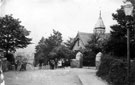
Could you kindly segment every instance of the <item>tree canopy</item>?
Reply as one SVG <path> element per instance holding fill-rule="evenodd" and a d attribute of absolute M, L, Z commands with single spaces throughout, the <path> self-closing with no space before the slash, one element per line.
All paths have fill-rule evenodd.
<path fill-rule="evenodd" d="M 29 33 L 30 35 L 30 31 L 27 31 L 25 27 L 21 25 L 21 21 L 19 19 L 15 19 L 11 16 L 13 15 L 5 15 L 4 17 L 0 17 L 0 48 L 4 50 L 4 52 L 8 53 L 9 52 L 15 52 L 17 48 L 23 48 L 27 47 L 27 45 L 31 44 L 31 40 L 33 39 L 29 38 L 28 37 Z"/>
<path fill-rule="evenodd" d="M 127 26 L 130 30 L 130 44 L 131 48 L 130 46 L 131 57 L 134 57 L 135 55 L 134 51 L 135 49 L 135 36 L 134 38 L 135 34 L 134 36 L 135 32 L 135 25 L 134 27 L 135 21 L 135 13 L 133 13 L 133 17 L 130 16 L 129 19 L 126 18 L 123 7 L 122 5 L 121 8 L 116 11 L 117 12 L 112 14 L 113 18 L 113 19 L 117 21 L 117 24 L 112 25 L 111 28 L 111 33 L 110 38 L 107 43 L 104 47 L 106 52 L 119 57 L 123 57 L 126 56 L 127 50 Z M 127 25 L 127 21 L 129 22 Z"/>
<path fill-rule="evenodd" d="M 73 40 L 74 42 L 74 38 L 69 38 L 69 40 L 68 40 L 64 43 L 66 46 L 67 47 L 70 49 L 71 49 L 74 43 Z"/>
<path fill-rule="evenodd" d="M 96 34 L 94 34 L 91 36 L 91 40 L 89 41 L 87 46 L 86 47 L 87 49 L 93 51 L 94 53 L 98 51 L 99 49 L 100 51 L 100 49 L 99 45 L 98 47 L 99 43 L 98 44 L 100 36 Z"/>
<path fill-rule="evenodd" d="M 45 60 L 45 61 L 51 57 L 49 55 L 52 50 L 56 47 L 60 45 L 61 45 L 61 44 L 63 40 L 62 39 L 62 35 L 59 31 L 53 30 L 53 34 L 52 34 L 47 38 L 42 37 L 37 46 L 36 46 L 35 61 L 38 63 L 39 60 Z"/>
<path fill-rule="evenodd" d="M 66 59 L 73 59 L 75 55 L 74 56 L 74 52 L 67 47 L 63 45 L 58 45 L 60 46 L 55 47 L 50 53 L 55 56 L 52 57 L 59 59 L 63 58 Z"/>

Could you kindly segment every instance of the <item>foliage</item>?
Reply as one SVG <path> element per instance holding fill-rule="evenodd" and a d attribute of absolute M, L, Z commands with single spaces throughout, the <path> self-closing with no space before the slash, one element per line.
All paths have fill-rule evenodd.
<path fill-rule="evenodd" d="M 9 51 L 10 52 L 15 52 L 17 48 L 23 48 L 27 47 L 27 45 L 31 44 L 31 40 L 33 39 L 27 37 L 30 33 L 30 31 L 27 31 L 24 26 L 23 27 L 20 23 L 22 22 L 18 20 L 20 19 L 15 19 L 11 16 L 13 15 L 5 15 L 5 16 L 0 18 L 0 48 L 5 51 L 7 55 Z"/>
<path fill-rule="evenodd" d="M 130 32 L 130 49 L 131 57 L 132 59 L 135 55 L 134 51 L 135 49 L 135 38 L 134 31 L 135 33 L 134 27 L 135 19 L 135 9 L 133 12 L 133 16 L 125 16 L 124 10 L 122 5 L 121 8 L 116 11 L 116 13 L 112 14 L 113 18 L 113 19 L 117 21 L 117 24 L 111 26 L 111 34 L 109 39 L 105 45 L 104 46 L 104 51 L 111 54 L 111 56 L 104 56 L 101 60 L 101 64 L 98 71 L 97 72 L 97 76 L 98 76 L 105 80 L 112 85 L 127 85 L 127 63 L 125 63 L 122 59 L 126 57 L 127 49 L 127 28 L 129 28 Z M 134 80 L 135 80 L 135 63 L 133 62 L 131 63 L 130 76 L 130 81 L 131 85 L 133 85 L 135 84 Z M 134 4 L 134 0 L 127 0 L 130 1 Z M 116 59 L 118 58 L 123 58 L 121 59 Z"/>
<path fill-rule="evenodd" d="M 105 36 L 104 35 L 96 33 L 94 33 L 91 37 L 91 39 L 88 43 L 88 45 L 86 45 L 87 50 L 91 51 L 96 54 L 100 51 L 102 51 L 103 40 L 104 42 L 105 39 L 101 36 Z"/>
<path fill-rule="evenodd" d="M 134 13 L 133 17 L 126 17 L 123 9 L 123 6 L 121 6 L 121 8 L 116 11 L 117 12 L 112 14 L 113 18 L 113 19 L 117 21 L 117 24 L 112 25 L 111 28 L 111 33 L 110 38 L 107 43 L 104 47 L 104 49 L 106 53 L 110 53 L 115 56 L 121 57 L 125 57 L 127 52 L 127 26 L 130 30 L 130 43 L 131 49 L 130 47 L 131 53 L 131 57 L 134 57 L 135 55 L 135 51 L 134 53 L 135 47 L 135 41 L 134 28 L 135 18 L 134 20 L 135 16 L 135 15 Z M 127 23 L 128 21 L 128 25 Z"/>
<path fill-rule="evenodd" d="M 2 63 L 2 71 L 5 72 L 9 70 L 10 70 L 9 67 L 10 65 L 11 67 L 11 63 L 9 61 L 5 60 L 3 60 Z"/>
<path fill-rule="evenodd" d="M 23 63 L 24 62 L 28 62 L 28 58 L 23 55 L 17 55 L 15 59 L 15 60 Z"/>
<path fill-rule="evenodd" d="M 36 51 L 37 53 L 42 52 L 45 46 L 45 42 L 44 44 L 45 40 L 45 38 L 43 36 L 40 41 L 39 41 L 37 46 L 36 47 Z"/>
<path fill-rule="evenodd" d="M 131 61 L 131 70 L 130 71 L 131 73 L 130 76 L 131 74 L 130 79 L 130 83 L 131 81 L 133 85 L 135 85 L 135 59 L 132 63 Z"/>
<path fill-rule="evenodd" d="M 86 51 L 84 53 L 84 66 L 86 64 L 87 65 L 94 66 L 95 64 L 95 57 L 98 52 L 102 51 L 104 50 L 102 50 L 104 45 L 106 44 L 107 40 L 107 39 L 106 35 L 102 34 L 94 33 L 91 37 L 89 43 L 88 41 L 88 45 L 86 45 Z"/>
<path fill-rule="evenodd" d="M 13 54 L 11 53 L 6 54 L 5 56 L 10 63 L 13 64 L 15 63 L 15 58 Z"/>
<path fill-rule="evenodd" d="M 53 34 L 52 34 L 47 38 L 45 39 L 43 36 L 42 38 L 39 42 L 37 46 L 36 47 L 35 59 L 35 63 L 38 64 L 39 62 L 40 59 L 42 62 L 42 59 L 44 63 L 47 63 L 48 59 L 52 56 L 50 56 L 51 53 L 50 52 L 56 47 L 60 45 L 61 45 L 62 41 L 62 34 L 58 31 L 53 30 Z"/>
<path fill-rule="evenodd" d="M 114 85 L 127 85 L 127 63 L 124 63 L 126 62 L 120 59 L 117 59 L 109 55 L 104 55 L 101 59 L 101 64 L 99 68 L 99 69 L 96 74 L 97 76 L 102 78 L 102 79 L 107 81 L 109 84 Z M 130 84 L 133 85 L 135 84 L 135 60 L 132 60 L 130 68 L 131 68 L 130 71 Z"/>
<path fill-rule="evenodd" d="M 74 52 L 67 47 L 63 45 L 61 45 L 56 47 L 50 52 L 53 53 L 55 56 L 55 58 L 60 59 L 62 58 L 67 59 L 73 59 L 74 57 Z"/>
<path fill-rule="evenodd" d="M 70 39 L 66 41 L 68 42 L 64 42 L 64 44 L 62 44 L 58 46 L 57 46 L 54 48 L 53 49 L 49 54 L 50 58 L 55 60 L 56 64 L 58 60 L 63 59 L 64 59 L 64 66 L 69 66 L 70 64 L 70 60 L 74 58 L 75 58 L 75 52 L 71 50 L 71 49 L 73 45 L 73 38 L 68 38 Z"/>
<path fill-rule="evenodd" d="M 44 48 L 46 47 L 45 42 L 45 38 L 43 36 L 40 41 L 39 41 L 37 46 L 36 47 L 35 60 L 35 65 L 39 64 L 37 63 L 42 63 L 44 59 L 44 57 L 46 57 L 44 53 Z"/>
<path fill-rule="evenodd" d="M 69 38 L 69 40 L 66 40 L 68 41 L 64 43 L 66 46 L 67 47 L 70 49 L 72 48 L 74 41 L 73 43 L 74 38 Z"/>
<path fill-rule="evenodd" d="M 96 54 L 94 52 L 90 51 L 85 51 L 83 54 L 83 65 L 86 66 L 95 66 L 95 58 Z"/>
<path fill-rule="evenodd" d="M 53 35 L 51 34 L 49 38 L 45 40 L 47 41 L 45 43 L 48 49 L 48 52 L 53 51 L 51 50 L 57 46 L 61 45 L 62 41 L 63 41 L 62 38 L 62 34 L 58 31 L 53 30 Z"/>
<path fill-rule="evenodd" d="M 65 66 L 69 66 L 70 64 L 70 60 L 75 58 L 75 52 L 74 52 L 67 47 L 63 45 L 62 45 L 55 47 L 50 53 L 50 55 L 51 59 L 55 60 L 56 64 L 58 62 L 56 60 L 64 59 L 65 63 L 64 64 Z"/>
<path fill-rule="evenodd" d="M 107 79 L 108 77 L 109 71 L 111 67 L 111 61 L 115 60 L 114 59 L 108 55 L 104 55 L 101 59 L 101 64 L 98 71 L 97 72 L 97 76 L 102 77 L 100 78 Z M 103 68 L 104 68 L 104 69 L 103 70 Z"/>
<path fill-rule="evenodd" d="M 127 67 L 126 63 L 125 63 L 121 60 L 114 58 L 108 55 L 104 55 L 101 59 L 101 63 L 99 69 L 96 74 L 97 74 L 98 77 L 100 77 L 108 82 L 109 84 L 114 85 L 127 85 L 127 77 L 126 73 L 127 71 Z"/>
<path fill-rule="evenodd" d="M 125 1 L 130 1 L 135 7 L 135 0 L 127 0 Z"/>

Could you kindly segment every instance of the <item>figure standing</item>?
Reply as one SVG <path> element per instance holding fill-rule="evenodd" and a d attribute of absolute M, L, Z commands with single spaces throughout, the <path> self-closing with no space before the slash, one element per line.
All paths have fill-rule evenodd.
<path fill-rule="evenodd" d="M 59 60 L 58 63 L 58 67 L 61 68 L 62 68 L 62 60 Z"/>
<path fill-rule="evenodd" d="M 50 69 L 54 69 L 55 60 L 54 62 L 54 60 L 49 60 Z"/>

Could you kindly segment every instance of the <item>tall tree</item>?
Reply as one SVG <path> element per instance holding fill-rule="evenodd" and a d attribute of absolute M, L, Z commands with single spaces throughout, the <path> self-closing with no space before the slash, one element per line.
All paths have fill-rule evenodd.
<path fill-rule="evenodd" d="M 111 54 L 119 57 L 123 57 L 126 56 L 127 50 L 127 26 L 130 30 L 130 44 L 131 48 L 130 49 L 131 53 L 131 57 L 134 57 L 135 55 L 134 51 L 135 49 L 135 43 L 134 34 L 134 30 L 135 18 L 134 20 L 135 16 L 135 12 L 133 15 L 133 17 L 129 17 L 129 19 L 127 19 L 125 15 L 123 6 L 121 6 L 121 8 L 116 11 L 117 12 L 112 14 L 113 18 L 113 19 L 117 21 L 117 24 L 112 25 L 111 28 L 112 29 L 111 32 L 110 38 L 106 45 L 104 46 L 105 50 L 107 53 L 111 53 Z M 129 22 L 127 25 L 127 21 Z"/>
<path fill-rule="evenodd" d="M 46 39 L 45 43 L 47 47 L 48 53 L 51 51 L 53 51 L 51 50 L 57 46 L 61 45 L 62 41 L 63 41 L 62 38 L 62 34 L 58 31 L 53 30 L 53 34 L 52 34 Z"/>
<path fill-rule="evenodd" d="M 44 51 L 46 47 L 45 42 L 45 38 L 43 36 L 40 41 L 39 40 L 38 44 L 35 49 L 36 49 L 35 58 L 35 65 L 39 64 L 37 63 L 42 63 L 46 64 L 45 60 L 46 60 L 45 52 Z"/>
<path fill-rule="evenodd" d="M 95 57 L 98 52 L 102 50 L 102 44 L 104 40 L 103 36 L 106 36 L 98 33 L 95 33 L 91 35 L 90 40 L 89 42 L 88 40 L 88 44 L 86 46 L 86 50 L 84 52 L 83 64 L 86 65 L 94 66 L 95 64 Z"/>
<path fill-rule="evenodd" d="M 35 59 L 35 63 L 36 61 L 38 63 L 40 59 L 44 60 L 45 61 L 49 59 L 51 57 L 49 55 L 52 50 L 56 47 L 60 45 L 61 45 L 62 41 L 62 34 L 58 31 L 53 30 L 53 34 L 51 34 L 48 38 L 44 39 L 46 38 L 41 38 L 41 39 L 36 47 Z"/>
<path fill-rule="evenodd" d="M 7 55 L 9 52 L 15 52 L 17 48 L 23 48 L 27 47 L 27 45 L 31 44 L 31 40 L 33 39 L 29 38 L 28 37 L 29 33 L 30 35 L 30 31 L 27 31 L 24 26 L 21 25 L 21 21 L 18 20 L 20 19 L 15 19 L 11 16 L 13 15 L 5 15 L 5 16 L 0 18 L 0 48 L 4 50 L 4 53 L 5 51 Z"/>
<path fill-rule="evenodd" d="M 38 53 L 42 52 L 45 46 L 45 38 L 43 36 L 40 41 L 39 41 L 37 46 L 36 47 L 36 53 Z"/>

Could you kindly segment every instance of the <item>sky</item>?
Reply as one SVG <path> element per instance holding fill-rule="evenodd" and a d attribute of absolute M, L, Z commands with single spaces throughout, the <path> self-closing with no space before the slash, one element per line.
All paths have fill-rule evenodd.
<path fill-rule="evenodd" d="M 74 37 L 76 36 L 77 32 L 83 32 L 92 33 L 99 16 L 99 12 L 101 9 L 102 14 L 102 18 L 106 27 L 106 32 L 110 32 L 110 26 L 116 23 L 112 18 L 112 13 L 115 13 L 118 8 L 123 4 L 123 0 L 5 0 L 2 6 L 1 11 L 2 14 L 13 14 L 14 19 L 15 18 L 19 18 L 20 22 L 21 21 L 23 22 L 21 23 L 27 30 L 31 31 L 30 37 L 34 40 L 31 41 L 35 44 L 29 45 L 26 49 L 20 50 L 18 50 L 18 52 L 20 51 L 22 52 L 33 53 L 35 47 L 43 35 L 46 39 L 51 33 L 52 35 L 52 29 L 54 29 L 62 33 L 63 40 L 65 41 L 69 39 L 69 37 L 75 38 Z"/>

